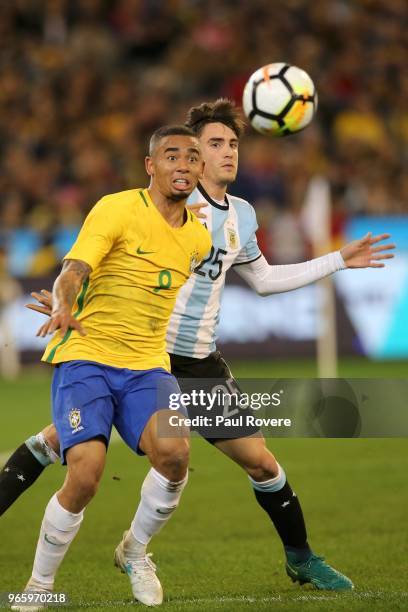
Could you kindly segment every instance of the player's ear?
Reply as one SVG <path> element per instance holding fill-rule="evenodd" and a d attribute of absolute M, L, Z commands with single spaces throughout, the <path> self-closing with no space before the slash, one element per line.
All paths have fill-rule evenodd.
<path fill-rule="evenodd" d="M 154 174 L 154 163 L 152 157 L 148 156 L 146 156 L 145 159 L 145 167 L 146 171 L 149 176 L 153 176 Z"/>
<path fill-rule="evenodd" d="M 204 159 L 202 162 L 202 167 L 200 175 L 199 174 L 199 179 L 202 179 L 204 174 L 205 164 Z"/>

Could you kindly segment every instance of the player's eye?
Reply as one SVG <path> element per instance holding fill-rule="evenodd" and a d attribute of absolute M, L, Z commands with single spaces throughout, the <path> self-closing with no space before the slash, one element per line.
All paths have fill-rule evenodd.
<path fill-rule="evenodd" d="M 177 159 L 175 155 L 170 155 L 166 158 L 171 161 L 175 161 Z"/>
<path fill-rule="evenodd" d="M 196 156 L 191 156 L 190 158 L 190 162 L 198 162 L 198 157 Z"/>

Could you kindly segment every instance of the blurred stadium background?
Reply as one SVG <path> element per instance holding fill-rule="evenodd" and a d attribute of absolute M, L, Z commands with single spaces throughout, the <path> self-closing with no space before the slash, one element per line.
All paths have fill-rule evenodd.
<path fill-rule="evenodd" d="M 74 240 L 86 212 L 105 193 L 147 184 L 143 163 L 148 135 L 162 123 L 181 121 L 190 105 L 225 95 L 240 103 L 243 86 L 254 69 L 272 61 L 286 61 L 306 69 L 315 81 L 319 95 L 318 115 L 310 127 L 299 135 L 272 141 L 249 129 L 241 148 L 239 176 L 231 191 L 254 203 L 259 221 L 258 240 L 271 263 L 292 263 L 310 258 L 311 250 L 301 213 L 309 180 L 318 174 L 330 180 L 332 207 L 332 248 L 371 229 L 391 232 L 399 247 L 398 258 L 383 271 L 346 272 L 335 275 L 339 350 L 344 355 L 364 355 L 376 359 L 405 359 L 408 355 L 408 222 L 407 217 L 408 91 L 405 1 L 361 0 L 284 1 L 241 0 L 238 7 L 233 1 L 151 0 L 19 0 L 2 4 L 0 23 L 0 223 L 2 328 L 8 344 L 15 341 L 25 360 L 36 358 L 42 345 L 33 335 L 39 316 L 22 309 L 26 291 L 50 286 L 62 258 Z M 232 275 L 225 296 L 219 336 L 226 355 L 242 358 L 312 356 L 318 328 L 317 307 L 319 289 L 315 286 L 265 299 L 258 298 Z M 248 325 L 248 311 L 254 324 Z"/>
<path fill-rule="evenodd" d="M 258 242 L 271 263 L 294 263 L 311 257 L 311 246 L 301 218 L 306 191 L 312 177 L 322 176 L 329 181 L 332 206 L 331 249 L 368 231 L 390 231 L 398 245 L 398 257 L 383 270 L 341 272 L 335 276 L 340 376 L 406 377 L 408 352 L 408 175 L 406 171 L 408 148 L 407 4 L 405 0 L 272 0 L 18 0 L 0 3 L 0 329 L 3 374 L 11 376 L 17 371 L 16 355 L 24 363 L 37 362 L 43 343 L 34 336 L 41 317 L 23 308 L 29 291 L 51 286 L 61 259 L 74 240 L 85 214 L 103 194 L 146 184 L 143 161 L 148 137 L 160 124 L 181 120 L 190 105 L 228 95 L 239 104 L 246 79 L 259 66 L 280 60 L 300 66 L 312 76 L 320 96 L 317 118 L 302 134 L 272 141 L 249 130 L 241 146 L 239 176 L 231 191 L 254 204 L 259 222 Z M 267 522 L 257 513 L 251 533 L 242 528 L 257 511 L 237 470 L 198 440 L 194 446 L 192 482 L 179 516 L 157 542 L 167 587 L 171 585 L 169 609 L 246 610 L 255 592 L 257 610 L 271 609 L 270 588 L 280 592 L 273 608 L 286 609 L 406 609 L 402 568 L 406 451 L 405 440 L 315 441 L 280 440 L 276 448 L 305 504 L 315 543 L 367 592 L 353 599 L 299 600 L 285 579 L 277 541 L 271 558 Z M 257 298 L 231 274 L 223 305 L 219 344 L 235 368 L 236 376 L 314 376 L 319 296 L 319 286 L 267 298 Z M 81 549 L 81 582 L 75 572 L 74 551 L 61 573 L 61 584 L 89 609 L 106 609 L 89 599 L 122 600 L 126 586 L 113 580 L 108 558 L 118 537 L 117 516 L 131 517 L 130 488 L 135 504 L 145 467 L 118 444 L 113 446 L 103 489 L 88 512 L 87 526 L 74 548 Z M 4 517 L 4 531 L 1 590 L 21 588 L 30 567 L 38 526 L 46 500 L 61 481 L 62 469 L 54 469 Z M 0 464 L 12 448 L 48 421 L 48 374 L 23 370 L 16 382 L 0 382 L 1 407 Z M 238 525 L 232 529 L 228 517 L 211 517 L 206 505 L 215 503 L 232 511 Z M 104 538 L 96 558 L 89 552 L 102 531 Z M 193 562 L 200 574 L 186 582 Z M 96 526 L 101 515 L 104 522 L 100 533 Z M 115 513 L 105 500 L 115 500 Z M 111 481 L 118 473 L 123 483 Z"/>

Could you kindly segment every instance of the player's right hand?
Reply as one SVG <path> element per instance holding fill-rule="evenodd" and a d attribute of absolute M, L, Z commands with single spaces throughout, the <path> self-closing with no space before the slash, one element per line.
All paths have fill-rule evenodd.
<path fill-rule="evenodd" d="M 43 314 L 51 317 L 52 309 L 52 293 L 42 288 L 41 293 L 35 292 L 31 292 L 31 296 L 39 302 L 39 304 L 31 303 L 24 305 L 29 309 Z"/>
<path fill-rule="evenodd" d="M 49 320 L 41 326 L 36 335 L 39 337 L 45 337 L 54 333 L 55 331 L 60 330 L 60 334 L 63 338 L 70 328 L 71 329 L 76 330 L 81 336 L 85 336 L 86 332 L 82 326 L 72 315 L 70 310 L 64 307 L 60 307 L 60 308 L 52 312 Z"/>

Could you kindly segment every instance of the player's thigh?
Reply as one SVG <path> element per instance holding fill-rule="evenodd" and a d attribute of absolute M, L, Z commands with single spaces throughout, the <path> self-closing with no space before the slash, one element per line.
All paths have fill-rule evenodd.
<path fill-rule="evenodd" d="M 175 415 L 174 410 L 160 410 L 152 415 L 145 427 L 140 439 L 139 445 L 144 454 L 146 454 L 153 465 L 157 465 L 161 462 L 177 462 L 183 464 L 188 462 L 190 445 L 189 440 L 189 428 L 183 425 L 183 415 Z"/>
<path fill-rule="evenodd" d="M 62 364 L 55 369 L 52 387 L 53 421 L 56 427 L 60 444 L 60 453 L 62 462 L 65 463 L 65 456 L 68 449 L 75 446 L 93 439 L 103 439 L 106 446 L 109 442 L 114 414 L 114 404 L 105 366 L 91 362 L 73 361 Z"/>

